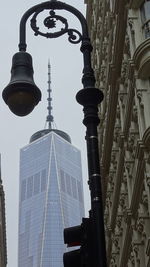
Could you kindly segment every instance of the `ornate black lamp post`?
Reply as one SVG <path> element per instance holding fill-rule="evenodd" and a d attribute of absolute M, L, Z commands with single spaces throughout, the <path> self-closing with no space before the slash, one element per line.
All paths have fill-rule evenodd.
<path fill-rule="evenodd" d="M 93 70 L 91 66 L 91 57 L 92 47 L 90 41 L 86 19 L 84 17 L 77 9 L 65 3 L 55 0 L 51 0 L 34 6 L 27 11 L 23 16 L 20 23 L 20 35 L 19 52 L 14 55 L 13 59 L 11 72 L 12 74 L 10 82 L 3 92 L 3 98 L 7 105 L 8 105 L 12 112 L 19 116 L 25 116 L 31 112 L 41 99 L 41 92 L 35 84 L 33 78 L 33 74 L 32 59 L 31 55 L 26 52 L 26 23 L 29 17 L 32 16 L 31 21 L 31 27 L 35 34 L 36 35 L 40 35 L 47 38 L 56 38 L 67 33 L 69 42 L 74 44 L 81 43 L 81 51 L 83 54 L 83 60 L 84 64 L 82 82 L 84 88 L 77 93 L 76 98 L 79 104 L 83 105 L 84 117 L 83 124 L 87 127 L 86 136 L 88 163 L 89 179 L 89 187 L 91 195 L 91 203 L 90 218 L 92 223 L 92 227 L 91 229 L 94 241 L 93 259 L 92 267 L 106 267 L 105 235 L 104 232 L 103 209 L 102 199 L 101 184 L 100 168 L 98 148 L 97 127 L 99 123 L 98 112 L 98 106 L 103 99 L 103 94 L 99 89 L 95 88 L 95 79 Z M 64 10 L 70 12 L 79 19 L 82 29 L 81 34 L 78 30 L 70 28 L 66 18 L 56 14 L 56 10 Z M 44 25 L 48 28 L 49 32 L 45 33 L 41 32 L 37 24 L 37 18 L 39 14 L 45 10 L 49 10 L 49 16 L 44 19 Z M 57 21 L 61 22 L 64 25 L 60 31 L 50 32 L 50 29 L 57 27 Z"/>

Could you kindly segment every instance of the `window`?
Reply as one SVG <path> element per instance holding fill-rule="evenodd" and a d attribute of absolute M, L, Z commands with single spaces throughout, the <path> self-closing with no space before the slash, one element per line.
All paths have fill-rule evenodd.
<path fill-rule="evenodd" d="M 77 199 L 77 190 L 76 179 L 72 177 L 71 178 L 72 190 L 72 194 L 75 199 Z"/>
<path fill-rule="evenodd" d="M 142 27 L 144 31 L 145 38 L 149 38 L 150 36 L 150 0 L 148 0 L 144 2 L 141 7 L 141 13 Z"/>
<path fill-rule="evenodd" d="M 21 201 L 24 201 L 26 197 L 26 180 L 24 179 L 21 183 Z"/>
<path fill-rule="evenodd" d="M 66 182 L 67 192 L 70 196 L 72 194 L 71 191 L 71 182 L 70 177 L 67 173 L 65 176 L 66 176 Z"/>
<path fill-rule="evenodd" d="M 43 169 L 41 173 L 41 192 L 45 191 L 46 189 L 46 169 Z"/>
<path fill-rule="evenodd" d="M 38 173 L 34 175 L 34 194 L 38 194 L 40 190 L 40 173 Z"/>
<path fill-rule="evenodd" d="M 32 196 L 33 190 L 33 176 L 29 177 L 27 179 L 27 198 L 30 198 Z"/>
<path fill-rule="evenodd" d="M 82 191 L 81 182 L 77 181 L 78 195 L 79 201 L 82 202 L 83 202 L 83 195 Z"/>
<path fill-rule="evenodd" d="M 65 179 L 65 174 L 63 170 L 60 170 L 60 174 L 61 186 L 62 191 L 66 192 Z"/>

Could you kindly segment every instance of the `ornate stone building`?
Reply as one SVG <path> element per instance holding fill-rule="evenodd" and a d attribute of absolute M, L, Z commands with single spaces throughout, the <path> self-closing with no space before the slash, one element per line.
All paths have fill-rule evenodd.
<path fill-rule="evenodd" d="M 1 177 L 1 156 L 0 158 L 0 267 L 6 267 L 7 265 L 7 259 L 6 242 L 6 232 L 5 215 L 5 200 L 3 187 Z"/>
<path fill-rule="evenodd" d="M 108 267 L 150 267 L 150 0 L 85 0 L 87 7 L 87 16 L 93 48 L 93 66 L 95 70 L 97 83 L 97 87 L 103 90 L 105 97 L 99 108 L 99 114 L 101 121 L 99 128 L 99 137 L 102 177 L 104 204 Z"/>

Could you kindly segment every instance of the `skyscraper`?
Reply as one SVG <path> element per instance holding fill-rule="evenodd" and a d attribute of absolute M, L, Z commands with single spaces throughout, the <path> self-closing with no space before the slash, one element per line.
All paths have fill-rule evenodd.
<path fill-rule="evenodd" d="M 83 192 L 81 162 L 81 158 L 80 151 L 75 147 L 71 143 L 70 137 L 63 131 L 52 129 L 53 116 L 51 114 L 51 89 L 50 66 L 49 63 L 48 82 L 48 113 L 47 120 L 49 127 L 46 129 L 33 134 L 30 140 L 30 144 L 21 149 L 20 156 L 20 188 L 19 211 L 19 235 L 18 258 L 18 267 L 59 267 L 63 266 L 63 254 L 66 250 L 63 239 L 63 228 L 71 226 L 81 223 L 81 219 L 84 215 Z"/>

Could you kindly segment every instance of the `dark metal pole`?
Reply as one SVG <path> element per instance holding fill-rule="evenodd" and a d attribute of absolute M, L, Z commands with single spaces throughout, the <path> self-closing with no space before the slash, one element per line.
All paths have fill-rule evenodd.
<path fill-rule="evenodd" d="M 103 209 L 102 194 L 101 185 L 100 166 L 99 157 L 98 144 L 97 127 L 99 123 L 98 113 L 98 109 L 97 107 L 99 103 L 103 100 L 103 95 L 101 91 L 93 87 L 94 88 L 85 88 L 78 92 L 76 97 L 78 102 L 83 105 L 84 117 L 83 123 L 87 128 L 86 136 L 87 148 L 88 165 L 89 177 L 89 185 L 91 196 L 91 211 L 90 213 L 93 224 L 93 233 L 95 242 L 94 247 L 95 251 L 95 257 L 93 267 L 107 267 L 106 258 L 106 254 L 105 235 L 103 215 Z"/>
<path fill-rule="evenodd" d="M 102 190 L 100 169 L 100 165 L 98 144 L 98 140 L 97 127 L 100 121 L 98 115 L 98 105 L 102 102 L 103 98 L 103 94 L 101 90 L 95 88 L 95 78 L 93 70 L 91 66 L 91 57 L 92 47 L 89 39 L 87 39 L 82 42 L 81 50 L 83 54 L 84 60 L 84 66 L 82 82 L 83 82 L 84 88 L 78 92 L 76 97 L 79 104 L 83 105 L 84 118 L 83 123 L 87 129 L 86 133 L 87 151 L 88 166 L 89 178 L 89 187 L 91 195 L 91 210 L 90 215 L 92 219 L 93 225 L 93 231 L 95 243 L 94 250 L 95 248 L 95 258 L 94 267 L 107 267 L 106 254 L 105 232 L 104 223 L 103 203 L 102 194 Z"/>

